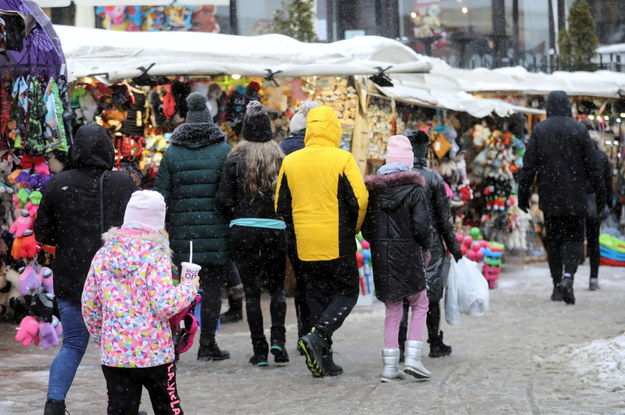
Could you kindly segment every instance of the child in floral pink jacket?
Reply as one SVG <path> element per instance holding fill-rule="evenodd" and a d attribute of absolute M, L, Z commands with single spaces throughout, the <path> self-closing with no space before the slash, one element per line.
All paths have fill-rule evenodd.
<path fill-rule="evenodd" d="M 95 342 L 101 345 L 101 361 L 108 392 L 108 414 L 126 414 L 137 413 L 143 385 L 148 390 L 154 411 L 158 414 L 183 414 L 176 388 L 174 347 L 168 319 L 191 303 L 197 294 L 198 280 L 185 280 L 175 287 L 172 281 L 170 252 L 164 226 L 166 209 L 163 197 L 156 191 L 142 190 L 133 193 L 127 206 L 122 228 L 113 228 L 103 235 L 104 244 L 94 257 L 85 284 L 82 296 L 83 317 L 88 330 Z"/>

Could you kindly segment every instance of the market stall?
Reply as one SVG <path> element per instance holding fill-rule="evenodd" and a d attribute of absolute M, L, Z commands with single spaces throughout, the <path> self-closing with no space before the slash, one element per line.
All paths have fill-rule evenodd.
<path fill-rule="evenodd" d="M 0 0 L 0 25 L 2 29 L 0 41 L 0 188 L 2 235 L 0 250 L 2 254 L 2 300 L 0 314 L 11 311 L 16 323 L 22 322 L 15 338 L 26 346 L 32 341 L 46 348 L 59 344 L 60 322 L 53 313 L 54 292 L 52 271 L 48 267 L 51 258 L 46 253 L 54 250 L 50 247 L 43 247 L 36 241 L 33 226 L 45 186 L 52 177 L 48 160 L 64 157 L 71 142 L 71 132 L 69 127 L 66 72 L 61 44 L 49 20 L 36 3 L 28 0 Z"/>

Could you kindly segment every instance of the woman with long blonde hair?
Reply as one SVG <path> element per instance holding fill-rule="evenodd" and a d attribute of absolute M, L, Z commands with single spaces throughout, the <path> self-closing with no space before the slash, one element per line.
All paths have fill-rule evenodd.
<path fill-rule="evenodd" d="M 225 164 L 216 198 L 217 207 L 230 220 L 230 240 L 232 256 L 241 276 L 244 287 L 247 318 L 254 352 L 249 363 L 258 366 L 267 366 L 269 350 L 273 355 L 276 363 L 286 363 L 290 360 L 285 347 L 285 328 L 286 302 L 284 293 L 286 249 L 285 223 L 279 219 L 274 210 L 274 196 L 277 178 L 284 154 L 273 138 L 270 120 L 266 109 L 259 101 L 253 101 L 248 104 L 242 127 L 243 140 L 232 149 Z M 271 296 L 270 310 L 271 318 L 271 350 L 264 334 L 263 317 L 260 303 L 261 287 L 265 282 Z"/>

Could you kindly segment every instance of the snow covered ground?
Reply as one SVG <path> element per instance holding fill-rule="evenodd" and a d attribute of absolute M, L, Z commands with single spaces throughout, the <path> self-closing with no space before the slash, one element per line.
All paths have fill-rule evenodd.
<path fill-rule="evenodd" d="M 385 384 L 380 383 L 384 307 L 379 303 L 355 309 L 334 338 L 335 360 L 345 368 L 345 375 L 335 378 L 313 379 L 295 350 L 296 330 L 292 301 L 289 302 L 287 336 L 291 363 L 283 368 L 270 363 L 267 369 L 253 368 L 247 362 L 252 353 L 246 322 L 223 326 L 217 337 L 220 346 L 230 351 L 232 359 L 221 362 L 199 362 L 195 359 L 197 344 L 182 357 L 178 365 L 179 389 L 185 414 L 410 414 L 625 414 L 625 307 L 625 269 L 601 267 L 599 291 L 588 292 L 588 265 L 581 266 L 575 281 L 576 306 L 550 301 L 551 285 L 546 264 L 540 263 L 522 267 L 506 267 L 496 289 L 490 290 L 490 310 L 482 317 L 464 316 L 460 325 L 452 326 L 442 323 L 446 343 L 454 347 L 451 357 L 435 359 L 424 357 L 424 365 L 434 373 L 430 381 L 420 382 L 413 379 Z M 13 341 L 14 325 L 0 323 L 0 415 L 35 415 L 43 412 L 49 364 L 56 351 L 47 351 L 33 346 L 25 348 Z M 105 413 L 105 390 L 96 347 L 91 344 L 67 400 L 71 415 Z M 145 395 L 142 409 L 152 414 L 148 399 Z"/>

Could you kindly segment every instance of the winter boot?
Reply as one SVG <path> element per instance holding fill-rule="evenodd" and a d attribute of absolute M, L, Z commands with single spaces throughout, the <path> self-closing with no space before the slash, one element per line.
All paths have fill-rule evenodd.
<path fill-rule="evenodd" d="M 424 367 L 421 361 L 423 346 L 422 341 L 410 340 L 405 341 L 405 353 L 404 372 L 417 378 L 425 379 L 430 378 L 431 372 Z"/>
<path fill-rule="evenodd" d="M 571 305 L 575 305 L 575 300 L 573 288 L 574 280 L 573 276 L 565 274 L 565 275 L 559 285 L 559 290 L 562 294 L 562 298 L 565 303 Z"/>
<path fill-rule="evenodd" d="M 326 376 L 338 376 L 343 374 L 343 368 L 335 363 L 333 360 L 333 352 L 330 347 L 326 347 L 322 353 L 322 363 L 323 371 Z"/>
<path fill-rule="evenodd" d="M 249 363 L 256 366 L 263 367 L 268 366 L 268 353 L 269 349 L 267 341 L 264 335 L 262 338 L 256 339 L 252 339 L 253 350 L 254 352 L 253 356 L 249 359 Z"/>
<path fill-rule="evenodd" d="M 551 296 L 551 300 L 554 301 L 562 301 L 562 292 L 560 289 L 560 283 L 562 279 L 562 275 L 555 275 L 557 276 L 552 276 L 553 290 Z"/>
<path fill-rule="evenodd" d="M 589 290 L 592 291 L 596 291 L 599 287 L 598 282 L 598 278 L 590 278 L 589 283 Z"/>
<path fill-rule="evenodd" d="M 230 358 L 230 353 L 226 350 L 220 350 L 216 342 L 212 341 L 204 344 L 203 345 L 201 341 L 198 351 L 197 359 L 200 360 L 209 361 L 213 360 L 216 361 L 225 360 Z"/>
<path fill-rule="evenodd" d="M 444 344 L 443 341 L 443 333 L 441 330 L 438 335 L 432 336 L 428 339 L 428 343 L 430 344 L 430 348 L 429 357 L 434 358 L 446 356 L 450 355 L 452 351 L 452 347 Z"/>
<path fill-rule="evenodd" d="M 274 355 L 274 359 L 275 363 L 280 364 L 284 364 L 289 362 L 289 357 L 285 347 L 285 330 L 284 326 L 271 326 L 271 344 L 270 353 Z"/>
<path fill-rule="evenodd" d="M 384 364 L 381 379 L 382 382 L 389 382 L 395 379 L 402 379 L 405 377 L 404 373 L 398 370 L 399 358 L 399 348 L 393 349 L 388 349 L 384 348 L 386 349 L 382 349 L 383 363 Z"/>
<path fill-rule="evenodd" d="M 322 358 L 324 349 L 327 345 L 326 341 L 318 330 L 314 326 L 310 333 L 302 337 L 298 340 L 298 347 L 303 353 L 305 357 L 307 367 L 313 376 L 314 377 L 323 377 L 324 374 Z"/>
<path fill-rule="evenodd" d="M 60 401 L 49 399 L 48 398 L 45 404 L 44 415 L 66 415 L 66 407 L 64 401 Z"/>
<path fill-rule="evenodd" d="M 220 324 L 228 324 L 237 322 L 242 320 L 243 314 L 242 310 L 243 306 L 243 290 L 242 285 L 239 285 L 230 289 L 228 298 L 229 308 L 226 312 L 220 315 Z"/>

